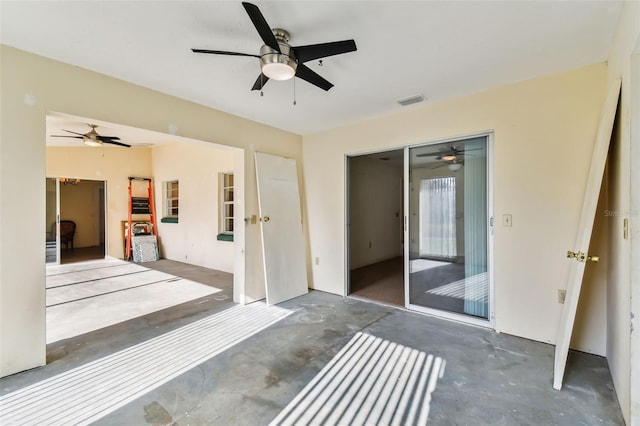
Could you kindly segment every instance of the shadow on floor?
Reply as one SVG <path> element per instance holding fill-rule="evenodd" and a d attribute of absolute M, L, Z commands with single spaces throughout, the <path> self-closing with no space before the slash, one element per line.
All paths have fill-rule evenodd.
<path fill-rule="evenodd" d="M 403 257 L 398 257 L 352 270 L 350 277 L 350 294 L 361 297 L 398 306 L 405 306 L 404 287 Z M 464 264 L 449 263 L 440 266 L 436 266 L 410 273 L 410 303 L 416 305 L 460 314 L 464 314 L 464 302 L 463 298 L 428 293 L 428 291 L 460 280 L 465 278 Z"/>
<path fill-rule="evenodd" d="M 128 335 L 137 336 L 147 335 L 149 327 L 156 327 L 161 324 L 177 322 L 184 318 L 193 319 L 221 306 L 228 307 L 233 306 L 233 274 L 165 259 L 157 261 L 138 264 L 146 268 L 163 272 L 222 290 L 213 294 L 188 301 L 151 313 L 80 335 L 51 343 L 47 345 L 47 363 L 69 357 L 80 346 L 88 345 L 95 347 L 98 353 L 102 350 L 108 350 L 117 348 L 117 342 L 124 342 L 129 340 Z M 102 343 L 107 340 L 111 340 L 113 347 L 102 348 Z M 136 263 L 128 262 L 132 265 Z"/>
<path fill-rule="evenodd" d="M 98 245 L 100 246 L 84 247 L 70 249 L 62 248 L 60 254 L 60 264 L 66 264 L 85 261 L 101 259 L 105 258 L 105 245 Z"/>
<path fill-rule="evenodd" d="M 95 425 L 151 425 L 161 412 L 162 424 L 227 424 L 266 425 L 280 413 L 343 349 L 359 331 L 385 341 L 446 360 L 446 368 L 433 393 L 428 423 L 434 425 L 470 424 L 477 425 L 529 425 L 624 424 L 605 358 L 571 352 L 563 391 L 552 389 L 553 346 L 484 329 L 429 317 L 386 306 L 345 298 L 313 290 L 308 294 L 278 305 L 293 312 L 288 317 L 192 368 L 96 421 Z M 56 348 L 62 356 L 45 366 L 4 378 L 0 382 L 0 396 L 143 342 L 222 311 L 234 305 L 228 302 L 215 304 L 189 314 L 180 306 L 69 340 Z M 406 387 L 392 385 L 387 396 L 392 396 Z M 345 400 L 348 408 L 359 409 L 358 401 Z M 358 375 L 361 380 L 376 380 L 376 374 Z M 105 388 L 105 399 L 112 394 Z M 386 366 L 384 361 L 372 365 Z M 137 384 L 134 376 L 130 386 Z M 199 339 L 195 333 L 190 339 Z"/>
<path fill-rule="evenodd" d="M 464 264 L 460 264 L 450 263 L 450 264 L 427 269 L 410 274 L 410 303 L 416 305 L 460 314 L 464 313 L 464 299 L 449 296 L 445 296 L 429 293 L 429 291 L 460 280 L 465 278 Z"/>

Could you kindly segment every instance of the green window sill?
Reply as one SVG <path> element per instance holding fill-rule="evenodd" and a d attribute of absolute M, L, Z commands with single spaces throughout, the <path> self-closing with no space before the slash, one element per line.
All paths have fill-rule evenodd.
<path fill-rule="evenodd" d="M 233 242 L 234 240 L 234 236 L 231 234 L 218 234 L 217 236 L 217 240 L 222 241 L 228 241 Z"/>
<path fill-rule="evenodd" d="M 164 223 L 178 223 L 178 217 L 163 217 L 165 218 L 161 218 L 161 222 Z"/>

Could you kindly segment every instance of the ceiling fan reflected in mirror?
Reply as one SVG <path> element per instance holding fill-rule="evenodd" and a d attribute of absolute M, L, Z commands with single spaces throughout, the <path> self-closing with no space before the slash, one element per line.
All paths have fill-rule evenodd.
<path fill-rule="evenodd" d="M 456 161 L 459 157 L 463 157 L 464 153 L 474 151 L 482 150 L 484 148 L 463 149 L 459 149 L 454 146 L 451 146 L 444 150 L 438 152 L 422 153 L 416 154 L 416 157 L 435 157 L 435 160 L 442 161 Z"/>
<path fill-rule="evenodd" d="M 251 54 L 218 50 L 192 49 L 193 53 L 199 53 L 223 55 L 252 57 L 260 59 L 261 71 L 251 90 L 261 90 L 270 79 L 282 81 L 295 77 L 300 78 L 326 91 L 330 90 L 334 85 L 309 68 L 304 63 L 313 60 L 355 51 L 357 50 L 354 39 L 301 46 L 290 46 L 289 41 L 289 32 L 280 28 L 271 28 L 257 6 L 244 1 L 242 4 L 262 40 L 265 44 L 261 48 L 259 54 Z"/>
<path fill-rule="evenodd" d="M 433 163 L 437 165 L 434 167 L 429 168 L 431 169 L 438 169 L 446 166 L 449 170 L 455 172 L 460 170 L 464 166 L 464 162 L 463 161 L 456 158 L 457 159 L 447 160 L 442 159 L 437 161 L 444 161 L 444 163 Z"/>
<path fill-rule="evenodd" d="M 51 137 L 63 137 L 70 138 L 81 139 L 86 145 L 95 147 L 100 146 L 104 144 L 110 144 L 125 147 L 131 147 L 131 145 L 119 142 L 120 138 L 116 136 L 103 136 L 97 133 L 96 129 L 99 125 L 91 124 L 87 124 L 91 129 L 90 131 L 84 134 L 64 129 L 61 130 L 72 134 L 77 136 L 67 135 L 51 135 Z"/>

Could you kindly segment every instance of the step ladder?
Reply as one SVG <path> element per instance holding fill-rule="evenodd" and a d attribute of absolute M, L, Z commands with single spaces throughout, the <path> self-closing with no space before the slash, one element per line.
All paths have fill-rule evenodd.
<path fill-rule="evenodd" d="M 133 223 L 133 214 L 145 214 L 149 215 L 149 221 L 151 225 L 151 234 L 157 237 L 156 221 L 155 217 L 152 178 L 129 177 L 128 194 L 129 198 L 128 203 L 128 225 L 126 237 L 125 260 L 133 260 L 133 248 L 132 239 L 134 234 Z M 147 183 L 147 197 L 133 197 L 133 190 L 132 186 L 134 181 L 142 181 Z"/>

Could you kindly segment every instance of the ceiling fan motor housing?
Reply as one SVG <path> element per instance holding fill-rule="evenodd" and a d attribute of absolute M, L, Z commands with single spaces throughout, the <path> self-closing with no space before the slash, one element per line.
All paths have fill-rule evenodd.
<path fill-rule="evenodd" d="M 90 124 L 88 125 L 92 128 L 89 132 L 85 134 L 83 138 L 83 142 L 87 145 L 92 146 L 100 146 L 102 145 L 102 141 L 100 140 L 99 135 L 96 130 L 97 125 Z"/>
<path fill-rule="evenodd" d="M 288 43 L 289 37 L 289 32 L 276 28 L 272 30 L 280 48 L 280 52 L 267 45 L 263 45 L 260 50 L 260 55 L 261 67 L 264 74 L 271 79 L 278 80 L 286 80 L 292 78 L 295 74 L 298 65 L 293 51 Z"/>

